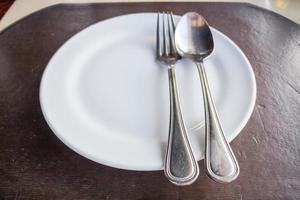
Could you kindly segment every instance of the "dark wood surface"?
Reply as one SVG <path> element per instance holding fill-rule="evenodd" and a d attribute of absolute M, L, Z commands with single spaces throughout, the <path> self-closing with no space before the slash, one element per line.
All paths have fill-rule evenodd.
<path fill-rule="evenodd" d="M 0 199 L 173 199 L 262 199 L 266 200 L 281 199 L 300 199 L 300 27 L 293 22 L 272 12 L 247 4 L 223 3 L 133 3 L 131 4 L 108 4 L 62 5 L 49 8 L 26 18 L 0 33 Z M 250 61 L 255 72 L 258 93 L 255 109 L 250 120 L 242 132 L 231 144 L 240 164 L 241 172 L 237 180 L 229 184 L 219 184 L 211 180 L 204 174 L 203 161 L 199 162 L 201 172 L 199 178 L 193 185 L 185 187 L 177 187 L 166 180 L 162 171 L 150 172 L 138 172 L 115 169 L 95 163 L 77 154 L 65 146 L 51 131 L 44 119 L 39 104 L 39 86 L 42 73 L 52 55 L 70 37 L 91 24 L 107 18 L 128 13 L 160 10 L 173 10 L 177 15 L 193 10 L 202 14 L 210 24 L 227 35 L 240 46 Z"/>
<path fill-rule="evenodd" d="M 12 4 L 14 1 L 15 0 L 1 0 L 0 3 L 0 20 Z"/>

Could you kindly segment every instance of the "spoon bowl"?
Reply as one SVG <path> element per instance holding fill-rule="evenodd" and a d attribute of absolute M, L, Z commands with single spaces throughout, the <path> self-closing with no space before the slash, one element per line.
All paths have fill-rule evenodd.
<path fill-rule="evenodd" d="M 176 47 L 179 53 L 196 61 L 202 61 L 203 59 L 211 54 L 214 48 L 214 44 L 212 34 L 210 29 L 205 19 L 200 15 L 194 12 L 189 12 L 182 17 L 177 25 L 177 27 L 175 35 Z"/>

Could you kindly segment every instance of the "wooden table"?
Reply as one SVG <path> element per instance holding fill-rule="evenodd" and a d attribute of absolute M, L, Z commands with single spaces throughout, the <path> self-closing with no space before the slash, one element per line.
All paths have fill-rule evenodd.
<path fill-rule="evenodd" d="M 244 199 L 271 199 L 300 199 L 300 42 L 300 26 L 281 16 L 249 4 L 203 3 L 140 3 L 122 4 L 61 5 L 49 8 L 26 18 L 0 33 L 0 199 L 146 199 Z M 211 180 L 204 174 L 203 161 L 199 162 L 201 172 L 198 180 L 192 186 L 178 187 L 168 182 L 162 171 L 150 172 L 138 172 L 115 169 L 95 163 L 77 154 L 64 145 L 51 131 L 44 119 L 39 104 L 39 86 L 42 73 L 49 60 L 59 47 L 70 37 L 91 24 L 110 17 L 129 13 L 170 10 L 179 15 L 191 10 L 201 13 L 211 25 L 229 36 L 245 53 L 253 67 L 257 83 L 257 101 L 252 117 L 242 132 L 231 144 L 239 162 L 241 171 L 239 178 L 230 184 L 219 184 Z"/>

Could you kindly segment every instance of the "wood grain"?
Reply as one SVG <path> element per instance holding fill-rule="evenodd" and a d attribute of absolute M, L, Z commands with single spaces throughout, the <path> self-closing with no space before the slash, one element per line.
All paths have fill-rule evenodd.
<path fill-rule="evenodd" d="M 46 9 L 28 17 L 0 33 L 0 183 L 0 199 L 128 199 L 133 200 L 168 199 L 172 200 L 181 199 L 247 199 L 251 200 L 262 199 L 266 200 L 281 199 L 300 199 L 300 56 L 300 27 L 293 22 L 272 12 L 248 4 L 230 3 L 120 3 L 110 4 L 60 5 Z M 230 184 L 219 184 L 211 180 L 204 174 L 203 161 L 199 162 L 200 168 L 200 177 L 193 185 L 186 187 L 178 187 L 168 182 L 162 171 L 148 172 L 125 171 L 104 166 L 93 162 L 79 155 L 68 148 L 53 134 L 44 119 L 39 104 L 39 87 L 41 76 L 49 60 L 55 52 L 66 40 L 79 31 L 94 23 L 107 18 L 128 13 L 152 11 L 172 10 L 176 14 L 181 14 L 192 10 L 201 13 L 211 25 L 226 34 L 244 51 L 251 63 L 256 77 L 258 94 L 254 112 L 250 120 L 242 132 L 231 144 L 239 162 L 241 170 L 239 178 Z"/>
<path fill-rule="evenodd" d="M 1 0 L 0 3 L 0 20 L 6 12 L 12 4 L 13 4 L 14 0 Z"/>

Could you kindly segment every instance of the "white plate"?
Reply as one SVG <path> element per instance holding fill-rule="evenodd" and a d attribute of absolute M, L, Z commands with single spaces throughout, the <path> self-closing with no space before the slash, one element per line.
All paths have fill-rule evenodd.
<path fill-rule="evenodd" d="M 96 162 L 118 168 L 134 170 L 158 170 L 162 169 L 168 133 L 169 119 L 169 96 L 167 67 L 155 61 L 155 49 L 156 13 L 142 13 L 115 17 L 95 24 L 78 33 L 64 44 L 55 54 L 46 68 L 42 78 L 40 89 L 40 101 L 43 113 L 47 122 L 53 131 L 65 144 L 78 153 Z M 256 85 L 253 71 L 249 62 L 241 50 L 227 37 L 212 27 L 215 45 L 215 49 L 212 55 L 204 61 L 212 92 L 227 139 L 231 141 L 238 135 L 248 120 L 254 107 L 256 95 Z M 195 65 L 187 60 L 180 60 L 176 66 L 177 78 L 180 97 L 184 117 L 194 151 L 198 160 L 203 158 L 204 148 L 204 137 L 203 122 L 204 118 L 201 85 Z"/>

